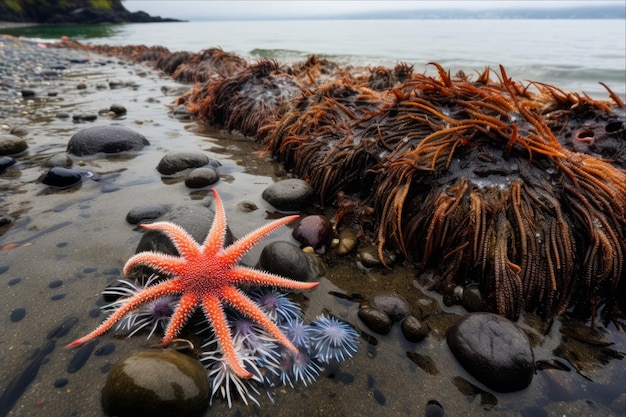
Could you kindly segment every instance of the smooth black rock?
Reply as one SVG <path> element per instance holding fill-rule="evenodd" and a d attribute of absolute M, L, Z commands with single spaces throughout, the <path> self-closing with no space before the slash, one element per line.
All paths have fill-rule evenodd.
<path fill-rule="evenodd" d="M 162 216 L 170 210 L 170 206 L 163 204 L 146 204 L 132 208 L 127 214 L 126 221 L 130 224 L 137 224 L 142 223 L 148 221 L 154 220 Z"/>
<path fill-rule="evenodd" d="M 406 339 L 410 342 L 416 343 L 421 341 L 428 335 L 429 331 L 429 327 L 424 323 L 418 319 L 414 316 L 407 316 L 401 323 L 401 329 L 403 334 Z"/>
<path fill-rule="evenodd" d="M 170 349 L 152 349 L 138 352 L 119 361 L 110 369 L 101 397 L 103 409 L 107 415 L 122 417 L 141 417 L 200 416 L 209 404 L 210 387 L 205 368 L 199 362 L 191 357 Z"/>
<path fill-rule="evenodd" d="M 0 174 L 2 174 L 8 168 L 16 163 L 16 159 L 6 156 L 0 156 Z"/>
<path fill-rule="evenodd" d="M 411 314 L 411 307 L 409 303 L 405 298 L 398 294 L 392 293 L 384 293 L 382 294 L 378 294 L 372 297 L 369 302 L 370 306 L 378 309 L 384 312 L 394 321 L 399 321 Z"/>
<path fill-rule="evenodd" d="M 215 183 L 219 180 L 219 176 L 217 172 L 212 168 L 208 167 L 201 167 L 193 170 L 189 173 L 185 179 L 185 185 L 190 188 L 200 188 L 205 187 L 211 185 Z"/>
<path fill-rule="evenodd" d="M 311 281 L 317 277 L 310 263 L 309 258 L 299 247 L 289 242 L 281 241 L 276 241 L 265 246 L 262 251 L 258 262 L 257 267 L 265 271 L 300 281 Z"/>
<path fill-rule="evenodd" d="M 113 113 L 117 116 L 121 116 L 127 113 L 127 109 L 122 105 L 118 104 L 112 104 L 109 109 L 109 111 Z"/>
<path fill-rule="evenodd" d="M 393 322 L 389 316 L 384 312 L 376 308 L 372 307 L 364 307 L 358 310 L 358 315 L 362 322 L 371 330 L 376 333 L 384 335 L 388 334 L 392 327 Z"/>
<path fill-rule="evenodd" d="M 118 153 L 126 151 L 139 151 L 151 143 L 141 134 L 123 126 L 115 125 L 104 125 L 102 126 L 95 126 L 83 129 L 74 134 L 70 140 L 67 147 L 67 152 L 71 154 L 79 156 L 92 155 L 98 153 Z"/>
<path fill-rule="evenodd" d="M 528 337 L 517 325 L 504 317 L 490 313 L 473 313 L 466 316 L 450 327 L 447 333 L 447 342 L 452 352 L 461 365 L 473 376 L 488 387 L 499 392 L 509 392 L 521 390 L 527 387 L 532 380 L 534 373 L 534 355 Z"/>
<path fill-rule="evenodd" d="M 287 179 L 275 183 L 266 188 L 263 192 L 262 196 L 264 200 L 279 210 L 288 211 L 300 211 L 313 203 L 315 195 L 314 189 L 305 181 L 298 179 Z"/>
<path fill-rule="evenodd" d="M 82 182 L 82 177 L 81 173 L 73 170 L 61 167 L 53 167 L 46 173 L 42 179 L 42 183 L 55 188 L 64 189 L 69 188 L 78 184 Z"/>
<path fill-rule="evenodd" d="M 188 152 L 183 151 L 179 152 L 171 152 L 162 157 L 157 167 L 157 171 L 164 175 L 171 175 L 189 168 L 197 168 L 206 165 L 210 162 L 210 158 L 201 152 Z"/>

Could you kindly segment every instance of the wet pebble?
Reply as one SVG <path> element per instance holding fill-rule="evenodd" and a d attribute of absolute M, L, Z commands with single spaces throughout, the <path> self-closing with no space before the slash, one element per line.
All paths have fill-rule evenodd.
<path fill-rule="evenodd" d="M 372 307 L 364 307 L 358 310 L 358 316 L 361 320 L 367 327 L 367 328 L 376 333 L 384 335 L 388 334 L 392 327 L 393 322 L 389 316 L 384 312 L 376 308 Z"/>
<path fill-rule="evenodd" d="M 55 117 L 61 119 L 66 119 L 70 117 L 70 114 L 66 112 L 60 112 L 56 114 Z"/>
<path fill-rule="evenodd" d="M 111 112 L 118 117 L 123 115 L 127 113 L 127 110 L 123 105 L 119 104 L 113 104 L 109 107 L 109 111 Z"/>
<path fill-rule="evenodd" d="M 119 361 L 110 369 L 101 397 L 103 408 L 106 414 L 121 417 L 132 416 L 167 417 L 175 415 L 199 416 L 208 405 L 210 390 L 205 368 L 196 360 L 188 356 L 170 349 L 152 349 L 138 352 Z"/>
<path fill-rule="evenodd" d="M 48 285 L 48 287 L 52 289 L 57 288 L 63 285 L 63 281 L 61 280 L 52 280 Z"/>
<path fill-rule="evenodd" d="M 479 287 L 475 285 L 464 287 L 463 294 L 461 300 L 461 304 L 468 312 L 472 312 L 487 311 L 488 308 L 482 297 Z"/>
<path fill-rule="evenodd" d="M 314 202 L 315 194 L 314 189 L 305 181 L 298 179 L 287 179 L 275 183 L 266 188 L 262 194 L 262 198 L 278 210 L 289 211 L 298 211 L 302 210 Z"/>
<path fill-rule="evenodd" d="M 434 400 L 429 400 L 426 405 L 425 408 L 425 417 L 443 417 L 444 415 L 444 411 L 443 407 L 438 401 Z"/>
<path fill-rule="evenodd" d="M 54 387 L 56 388 L 60 388 L 64 387 L 68 384 L 69 380 L 66 378 L 62 378 L 64 377 L 60 378 L 59 378 L 54 381 Z"/>
<path fill-rule="evenodd" d="M 143 135 L 128 128 L 118 125 L 103 125 L 86 128 L 79 131 L 72 136 L 67 146 L 67 152 L 71 154 L 79 156 L 92 155 L 98 153 L 118 153 L 126 151 L 138 151 L 151 144 Z"/>
<path fill-rule="evenodd" d="M 356 248 L 358 241 L 356 233 L 350 229 L 342 229 L 339 233 L 338 240 L 338 244 L 336 248 L 336 253 L 339 255 L 346 255 L 353 251 Z"/>
<path fill-rule="evenodd" d="M 455 357 L 464 368 L 473 376 L 488 387 L 499 392 L 509 392 L 521 390 L 528 386 L 532 380 L 534 373 L 534 356 L 528 338 L 520 328 L 509 320 L 496 314 L 486 313 L 471 313 L 450 327 L 447 333 L 447 343 Z"/>
<path fill-rule="evenodd" d="M 254 202 L 246 200 L 245 200 L 238 203 L 237 206 L 238 209 L 243 212 L 246 213 L 254 211 L 258 209 L 258 207 Z"/>
<path fill-rule="evenodd" d="M 45 174 L 41 180 L 42 183 L 51 187 L 62 189 L 70 188 L 82 182 L 82 176 L 80 172 L 71 169 L 60 167 L 53 167 Z"/>
<path fill-rule="evenodd" d="M 25 316 L 26 312 L 25 308 L 15 308 L 11 313 L 10 318 L 11 322 L 18 322 L 22 320 Z"/>
<path fill-rule="evenodd" d="M 333 229 L 331 223 L 325 216 L 319 215 L 310 215 L 301 219 L 292 233 L 294 238 L 305 246 L 310 246 L 314 248 L 315 252 L 322 254 L 326 252 L 330 245 L 333 237 Z"/>
<path fill-rule="evenodd" d="M 26 150 L 28 146 L 26 140 L 20 137 L 14 135 L 8 134 L 0 134 L 0 156 L 3 156 L 17 154 Z"/>
<path fill-rule="evenodd" d="M 24 126 L 15 126 L 11 128 L 9 132 L 14 135 L 22 137 L 22 136 L 26 136 L 28 133 L 28 131 L 26 127 Z"/>
<path fill-rule="evenodd" d="M 36 91 L 29 89 L 23 89 L 20 91 L 23 98 L 31 98 L 36 96 Z"/>
<path fill-rule="evenodd" d="M 257 267 L 265 271 L 300 281 L 310 281 L 315 279 L 317 275 L 312 267 L 308 255 L 304 253 L 299 247 L 289 242 L 281 241 L 276 241 L 265 246 L 262 251 L 258 262 Z"/>
<path fill-rule="evenodd" d="M 384 264 L 381 260 L 378 253 L 378 248 L 375 246 L 366 246 L 359 251 L 358 255 L 358 259 L 362 265 L 366 268 L 372 268 L 381 266 L 386 265 L 391 265 L 392 259 L 388 257 L 383 254 L 384 258 Z"/>
<path fill-rule="evenodd" d="M 61 153 L 57 153 L 49 157 L 43 164 L 43 166 L 51 168 L 54 167 L 59 167 L 68 168 L 72 166 L 73 162 L 67 153 L 63 152 Z"/>
<path fill-rule="evenodd" d="M 164 175 L 171 175 L 187 169 L 200 167 L 210 163 L 210 158 L 206 155 L 200 152 L 182 151 L 180 152 L 172 152 L 163 156 L 157 166 L 157 171 Z"/>
<path fill-rule="evenodd" d="M 427 336 L 429 332 L 429 328 L 426 324 L 422 322 L 414 316 L 410 315 L 405 318 L 401 323 L 401 329 L 403 334 L 406 339 L 410 342 L 416 343 L 421 341 Z"/>
<path fill-rule="evenodd" d="M 0 174 L 2 174 L 7 169 L 16 163 L 16 159 L 6 156 L 0 156 Z"/>
<path fill-rule="evenodd" d="M 217 172 L 212 168 L 208 167 L 201 167 L 193 170 L 189 173 L 185 179 L 185 185 L 189 188 L 200 188 L 205 187 L 211 185 L 215 183 L 219 180 L 219 176 Z"/>
<path fill-rule="evenodd" d="M 75 122 L 92 121 L 93 121 L 97 120 L 98 116 L 97 114 L 89 113 L 80 113 L 82 114 L 77 114 L 72 116 L 72 120 Z"/>
<path fill-rule="evenodd" d="M 127 213 L 126 217 L 126 221 L 130 224 L 138 224 L 157 219 L 165 214 L 171 210 L 170 206 L 163 204 L 142 204 L 144 205 L 137 206 L 133 208 Z"/>
<path fill-rule="evenodd" d="M 400 321 L 411 314 L 411 307 L 409 303 L 405 298 L 398 294 L 392 293 L 383 293 L 373 296 L 369 301 L 369 305 L 378 309 L 386 313 L 390 317 L 392 321 Z"/>

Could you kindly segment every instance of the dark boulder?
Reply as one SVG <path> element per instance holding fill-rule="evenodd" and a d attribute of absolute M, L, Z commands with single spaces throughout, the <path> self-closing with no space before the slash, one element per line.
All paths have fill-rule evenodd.
<path fill-rule="evenodd" d="M 118 153 L 126 151 L 139 151 L 151 143 L 141 134 L 128 128 L 118 125 L 104 125 L 102 126 L 95 126 L 83 129 L 74 134 L 70 140 L 67 147 L 67 152 L 74 155 L 81 156 L 91 155 L 99 153 Z"/>
<path fill-rule="evenodd" d="M 447 332 L 447 342 L 452 352 L 461 365 L 473 376 L 489 388 L 499 392 L 511 392 L 521 390 L 527 387 L 532 380 L 534 373 L 534 357 L 528 337 L 515 323 L 501 316 L 490 313 L 474 313 L 466 316 L 453 325 Z"/>

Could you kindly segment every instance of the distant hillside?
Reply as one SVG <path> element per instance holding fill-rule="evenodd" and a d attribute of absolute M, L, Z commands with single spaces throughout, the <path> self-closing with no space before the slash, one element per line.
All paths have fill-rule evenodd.
<path fill-rule="evenodd" d="M 175 19 L 164 19 L 160 17 L 153 17 L 142 11 L 130 12 L 123 6 L 121 0 L 0 0 L 0 21 L 12 22 L 46 24 L 86 24 L 109 23 L 130 23 L 176 21 Z"/>
<path fill-rule="evenodd" d="M 530 8 L 481 10 L 453 9 L 410 10 L 383 12 L 379 11 L 358 13 L 328 17 L 317 16 L 316 18 L 336 19 L 626 19 L 626 2 L 622 5 L 566 7 L 549 9 Z"/>

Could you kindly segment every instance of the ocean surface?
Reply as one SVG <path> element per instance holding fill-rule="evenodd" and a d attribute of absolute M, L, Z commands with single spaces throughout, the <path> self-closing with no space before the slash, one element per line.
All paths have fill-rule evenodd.
<path fill-rule="evenodd" d="M 193 86 L 174 82 L 165 75 L 138 64 L 84 52 L 85 63 L 71 63 L 58 77 L 29 79 L 22 74 L 40 70 L 71 52 L 7 43 L 0 61 L 1 86 L 11 85 L 0 96 L 1 131 L 23 130 L 29 147 L 0 178 L 0 213 L 13 221 L 0 239 L 0 416 L 103 417 L 99 398 L 110 368 L 124 356 L 152 346 L 157 338 L 115 336 L 112 332 L 100 338 L 93 354 L 62 347 L 97 326 L 105 315 L 99 311 L 102 290 L 122 277 L 121 267 L 136 250 L 142 232 L 126 222 L 126 214 L 137 205 L 165 204 L 180 216 L 211 204 L 210 188 L 192 189 L 185 186 L 183 177 L 164 178 L 154 169 L 167 152 L 185 150 L 202 153 L 221 163 L 217 188 L 224 201 L 230 229 L 238 237 L 266 223 L 274 210 L 262 197 L 263 189 L 286 176 L 283 168 L 271 158 L 258 156 L 259 146 L 251 140 L 172 115 L 170 103 Z M 596 327 L 601 336 L 573 333 L 571 324 L 557 319 L 549 327 L 529 314 L 517 322 L 532 338 L 535 361 L 542 364 L 528 389 L 511 393 L 486 392 L 454 359 L 445 341 L 445 329 L 465 311 L 461 306 L 445 306 L 440 295 L 420 286 L 411 265 L 395 265 L 393 271 L 382 268 L 364 272 L 351 257 L 328 257 L 328 271 L 319 278 L 320 286 L 304 295 L 302 304 L 307 322 L 326 310 L 364 332 L 355 357 L 329 369 L 314 383 L 274 391 L 272 400 L 262 392 L 259 406 L 236 401 L 232 409 L 219 397 L 204 416 L 228 415 L 289 417 L 300 416 L 347 417 L 369 415 L 391 417 L 444 415 L 482 417 L 554 417 L 623 416 L 626 402 L 624 365 L 625 335 L 612 324 Z M 0 31 L 46 43 L 67 36 L 85 43 L 118 45 L 145 44 L 195 52 L 218 46 L 252 60 L 268 57 L 285 62 L 299 61 L 314 53 L 349 65 L 394 65 L 400 61 L 414 65 L 416 71 L 435 71 L 426 64 L 434 60 L 451 70 L 469 73 L 502 64 L 514 80 L 533 80 L 607 99 L 601 80 L 626 100 L 626 26 L 624 20 L 343 20 L 321 21 L 201 22 L 4 29 Z M 371 336 L 358 319 L 359 303 L 332 294 L 358 294 L 366 297 L 389 292 L 400 294 L 420 310 L 434 313 L 424 320 L 432 331 L 420 344 L 407 342 L 396 323 L 388 335 Z M 68 141 L 78 130 L 117 123 L 144 135 L 151 145 L 136 153 L 79 157 L 66 155 Z M 73 169 L 86 176 L 78 186 L 59 190 L 45 186 L 40 179 L 47 172 L 46 160 L 59 155 L 70 158 Z M 274 241 L 294 241 L 287 225 L 250 251 L 242 261 L 255 265 L 264 244 Z M 129 110 L 125 116 L 112 118 L 106 110 L 113 104 L 122 104 Z M 21 70 L 8 71 L 9 56 L 20 57 Z M 241 202 L 251 202 L 259 208 L 251 212 L 239 209 Z M 22 87 L 37 92 L 35 99 L 22 98 Z M 57 116 L 97 115 L 92 121 Z M 77 357 L 84 360 L 78 370 L 71 366 Z M 68 321 L 62 336 L 55 330 Z"/>
<path fill-rule="evenodd" d="M 219 21 L 37 28 L 28 28 L 4 32 L 47 40 L 56 40 L 64 35 L 87 43 L 119 45 L 143 44 L 164 46 L 173 51 L 184 50 L 194 52 L 211 47 L 219 47 L 250 59 L 271 58 L 286 62 L 301 60 L 314 53 L 346 64 L 393 66 L 400 61 L 415 65 L 416 72 L 435 71 L 426 65 L 433 60 L 454 72 L 462 69 L 466 74 L 483 70 L 487 65 L 496 70 L 501 63 L 513 79 L 538 81 L 551 84 L 568 91 L 585 92 L 595 98 L 607 98 L 606 90 L 597 82 L 602 81 L 623 98 L 626 96 L 626 25 L 624 20 L 474 20 L 373 20 Z"/>

